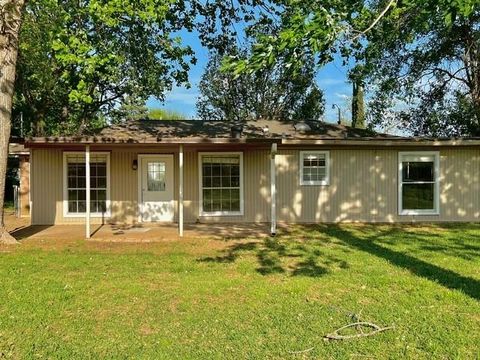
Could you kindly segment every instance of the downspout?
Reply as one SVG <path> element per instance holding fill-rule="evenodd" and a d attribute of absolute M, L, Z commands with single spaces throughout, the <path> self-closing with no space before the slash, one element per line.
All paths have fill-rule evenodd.
<path fill-rule="evenodd" d="M 271 201 L 271 227 L 270 232 L 272 236 L 276 236 L 276 175 L 275 156 L 277 153 L 277 144 L 273 142 L 271 147 L 270 162 L 270 177 L 271 187 L 270 191 Z"/>

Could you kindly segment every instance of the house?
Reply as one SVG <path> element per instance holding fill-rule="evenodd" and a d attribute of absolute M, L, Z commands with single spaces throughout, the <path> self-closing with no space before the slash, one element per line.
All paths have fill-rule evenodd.
<path fill-rule="evenodd" d="M 91 223 L 177 222 L 182 235 L 184 223 L 234 222 L 253 223 L 271 223 L 271 233 L 276 232 L 276 223 L 385 222 L 427 222 L 478 221 L 480 217 L 480 138 L 442 139 L 399 137 L 338 125 L 310 121 L 294 124 L 278 121 L 263 121 L 248 122 L 241 126 L 217 121 L 152 121 L 144 120 L 110 126 L 91 136 L 32 138 L 25 143 L 31 150 L 32 224 L 86 224 L 88 238 Z"/>
<path fill-rule="evenodd" d="M 23 139 L 16 138 L 12 138 L 9 144 L 9 151 L 5 192 L 5 201 L 12 201 L 14 204 L 16 215 L 19 217 L 26 217 L 30 216 L 30 173 L 29 150 L 24 147 Z M 15 194 L 14 186 L 16 186 L 16 192 Z"/>

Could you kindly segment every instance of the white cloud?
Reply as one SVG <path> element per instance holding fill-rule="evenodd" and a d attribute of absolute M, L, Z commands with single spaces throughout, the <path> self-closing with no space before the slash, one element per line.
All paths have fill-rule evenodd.
<path fill-rule="evenodd" d="M 318 85 L 321 87 L 329 87 L 333 86 L 342 85 L 346 84 L 346 83 L 345 79 L 337 78 L 321 78 L 319 79 L 318 80 Z"/>
<path fill-rule="evenodd" d="M 349 99 L 349 95 L 341 93 L 335 93 L 335 96 L 343 100 L 345 100 Z"/>
<path fill-rule="evenodd" d="M 165 103 L 179 102 L 189 106 L 195 105 L 198 98 L 200 94 L 197 88 L 193 87 L 189 89 L 181 87 L 175 87 L 172 91 L 165 96 Z"/>

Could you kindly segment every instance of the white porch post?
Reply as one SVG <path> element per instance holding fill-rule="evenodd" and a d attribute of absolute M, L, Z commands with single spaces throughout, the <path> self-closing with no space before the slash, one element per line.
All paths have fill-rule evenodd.
<path fill-rule="evenodd" d="M 184 160 L 183 153 L 183 146 L 181 143 L 179 146 L 179 207 L 178 205 L 179 213 L 179 236 L 183 238 L 184 224 L 184 216 L 183 195 L 184 190 L 183 188 L 184 184 L 182 183 L 184 182 L 183 165 Z"/>
<path fill-rule="evenodd" d="M 85 221 L 86 227 L 86 238 L 89 239 L 91 234 L 90 229 L 90 146 L 86 144 L 85 157 L 85 162 L 86 190 L 86 212 L 85 217 L 86 223 Z"/>
<path fill-rule="evenodd" d="M 276 235 L 276 175 L 275 156 L 277 152 L 277 144 L 273 143 L 271 147 L 270 171 L 271 189 L 270 193 L 271 197 L 271 235 Z"/>

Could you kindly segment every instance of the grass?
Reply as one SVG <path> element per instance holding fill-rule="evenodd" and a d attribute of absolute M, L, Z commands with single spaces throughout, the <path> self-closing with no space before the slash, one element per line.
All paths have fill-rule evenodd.
<path fill-rule="evenodd" d="M 480 356 L 480 224 L 441 226 L 363 226 L 357 225 L 296 227 L 274 239 L 212 240 L 195 239 L 146 244 L 99 243 L 70 239 L 61 242 L 28 240 L 18 247 L 0 247 L 0 358 L 147 358 L 168 359 L 211 358 L 304 359 L 378 359 L 474 359 Z M 395 325 L 395 329 L 368 338 L 338 342 L 324 342 L 322 336 L 352 321 L 352 313 L 381 326 Z M 314 347 L 311 351 L 299 354 L 291 353 Z"/>

